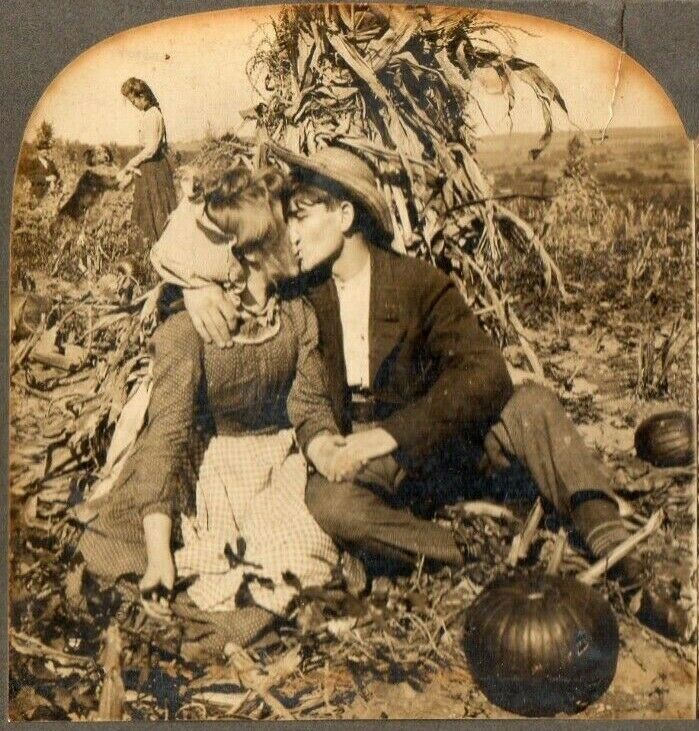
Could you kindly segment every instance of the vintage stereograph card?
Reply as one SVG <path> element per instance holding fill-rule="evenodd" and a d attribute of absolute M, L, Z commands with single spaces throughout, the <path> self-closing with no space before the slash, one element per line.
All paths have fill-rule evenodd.
<path fill-rule="evenodd" d="M 568 25 L 523 14 L 439 6 L 289 5 L 224 10 L 163 20 L 109 37 L 70 63 L 46 89 L 25 128 L 12 199 L 10 345 L 9 717 L 13 721 L 460 719 L 472 718 L 695 719 L 696 691 L 695 243 L 693 146 L 669 97 L 648 71 L 615 46 Z"/>

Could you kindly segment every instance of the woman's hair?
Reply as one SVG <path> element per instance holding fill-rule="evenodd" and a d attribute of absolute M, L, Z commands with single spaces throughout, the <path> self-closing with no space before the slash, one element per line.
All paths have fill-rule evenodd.
<path fill-rule="evenodd" d="M 224 175 L 232 170 L 240 168 L 251 168 L 244 163 L 244 158 L 236 156 L 232 159 L 221 156 L 212 160 L 208 159 L 201 160 L 196 158 L 192 161 L 180 166 L 177 172 L 183 177 L 187 177 L 191 182 L 191 191 L 188 197 L 198 202 L 203 202 L 206 198 L 220 187 Z"/>
<path fill-rule="evenodd" d="M 252 172 L 242 164 L 225 172 L 220 178 L 217 185 L 205 193 L 204 198 L 206 215 L 225 233 L 237 239 L 233 250 L 246 255 L 257 254 L 273 280 L 288 270 L 287 262 L 291 252 L 287 238 L 281 203 L 286 189 L 286 179 L 280 171 L 274 168 L 263 168 Z"/>
<path fill-rule="evenodd" d="M 135 77 L 130 77 L 121 85 L 121 94 L 130 99 L 134 97 L 140 97 L 145 99 L 148 103 L 150 107 L 154 106 L 159 108 L 159 104 L 153 92 L 146 82 Z"/>

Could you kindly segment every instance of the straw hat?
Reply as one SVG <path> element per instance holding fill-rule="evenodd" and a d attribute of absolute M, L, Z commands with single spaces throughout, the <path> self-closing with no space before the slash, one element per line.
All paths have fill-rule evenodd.
<path fill-rule="evenodd" d="M 350 198 L 361 204 L 372 217 L 380 232 L 388 241 L 393 240 L 394 232 L 390 211 L 383 194 L 377 189 L 375 176 L 368 164 L 354 154 L 342 148 L 330 146 L 324 148 L 309 156 L 301 155 L 290 151 L 274 143 L 268 143 L 271 151 L 290 166 L 295 177 L 305 182 L 323 187 L 323 179 L 328 180 L 338 185 L 347 192 Z"/>

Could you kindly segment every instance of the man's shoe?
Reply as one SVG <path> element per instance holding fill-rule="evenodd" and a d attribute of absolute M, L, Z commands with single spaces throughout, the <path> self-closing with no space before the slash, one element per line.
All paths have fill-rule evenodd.
<path fill-rule="evenodd" d="M 686 613 L 677 603 L 667 596 L 663 596 L 664 592 L 660 588 L 644 587 L 634 603 L 638 605 L 638 609 L 635 613 L 640 622 L 659 634 L 671 640 L 685 640 L 689 621 Z"/>
<path fill-rule="evenodd" d="M 671 640 L 681 640 L 685 638 L 690 619 L 683 608 L 673 599 L 670 591 L 649 574 L 644 565 L 635 557 L 627 556 L 610 570 L 610 577 L 618 580 L 623 595 L 630 609 L 644 626 Z"/>

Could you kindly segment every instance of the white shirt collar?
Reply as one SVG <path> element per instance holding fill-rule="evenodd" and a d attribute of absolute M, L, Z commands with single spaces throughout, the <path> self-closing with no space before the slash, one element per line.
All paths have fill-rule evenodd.
<path fill-rule="evenodd" d="M 338 289 L 345 289 L 348 287 L 358 286 L 366 281 L 370 276 L 370 264 L 371 256 L 367 255 L 363 265 L 351 278 L 343 280 L 333 274 L 332 277 Z"/>

